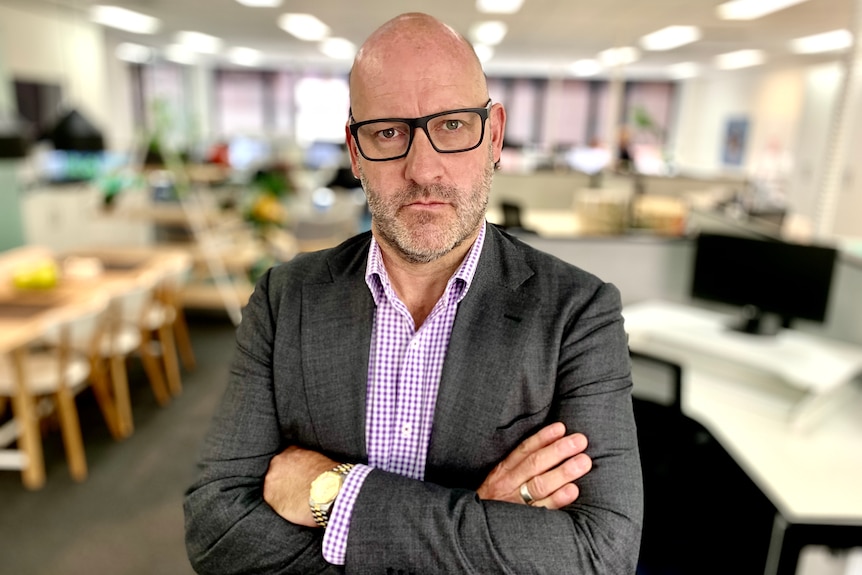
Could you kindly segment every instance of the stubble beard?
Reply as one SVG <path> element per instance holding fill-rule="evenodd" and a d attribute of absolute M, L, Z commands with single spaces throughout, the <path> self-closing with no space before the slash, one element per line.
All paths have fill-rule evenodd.
<path fill-rule="evenodd" d="M 462 244 L 466 239 L 473 235 L 485 216 L 494 171 L 492 151 L 489 145 L 489 160 L 482 174 L 474 181 L 469 190 L 464 191 L 452 186 L 441 185 L 423 186 L 412 184 L 385 198 L 369 183 L 360 164 L 360 180 L 367 196 L 368 204 L 379 240 L 396 249 L 406 261 L 413 263 L 429 263 L 445 255 Z M 445 214 L 423 211 L 413 214 L 405 214 L 402 207 L 422 199 L 433 199 L 449 203 L 454 210 L 454 221 L 449 210 Z"/>

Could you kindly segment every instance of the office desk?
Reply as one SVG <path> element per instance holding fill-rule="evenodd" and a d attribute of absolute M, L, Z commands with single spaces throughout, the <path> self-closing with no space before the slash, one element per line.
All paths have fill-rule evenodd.
<path fill-rule="evenodd" d="M 683 367 L 684 378 L 682 403 L 684 412 L 706 426 L 777 509 L 766 574 L 795 574 L 800 549 L 809 544 L 843 547 L 862 545 L 862 388 L 846 381 L 829 389 L 832 400 L 827 410 L 800 425 L 793 417 L 799 390 L 781 390 L 781 378 L 754 365 L 737 364 L 731 359 L 718 357 L 726 349 L 716 340 L 712 362 L 694 337 L 688 343 L 678 338 L 686 332 L 674 318 L 679 314 L 712 321 L 719 325 L 730 317 L 663 302 L 642 302 L 625 307 L 624 314 L 631 349 L 679 362 Z M 853 366 L 855 360 L 862 361 L 862 350 L 834 342 L 820 342 L 827 349 L 841 350 L 843 359 Z M 752 343 L 768 348 L 767 340 Z M 784 357 L 783 364 L 793 363 L 794 358 Z"/>
<path fill-rule="evenodd" d="M 32 246 L 0 253 L 0 319 L 0 360 L 11 360 L 19 392 L 12 398 L 15 418 L 12 424 L 0 427 L 0 445 L 7 445 L 17 439 L 19 449 L 0 449 L 0 468 L 21 470 L 23 484 L 30 489 L 39 489 L 45 482 L 45 471 L 36 404 L 32 395 L 25 393 L 27 378 L 24 359 L 27 345 L 44 335 L 47 329 L 58 321 L 77 317 L 93 298 L 109 299 L 133 288 L 148 277 L 166 272 L 189 263 L 189 256 L 183 252 L 163 250 L 157 251 L 143 249 L 105 248 L 97 251 L 105 271 L 97 276 L 83 278 L 61 277 L 56 287 L 42 290 L 19 290 L 12 287 L 11 274 L 16 267 L 44 259 L 50 252 Z M 129 413 L 128 394 L 121 391 L 114 394 L 118 413 Z M 76 255 L 96 256 L 97 250 L 81 251 Z"/>

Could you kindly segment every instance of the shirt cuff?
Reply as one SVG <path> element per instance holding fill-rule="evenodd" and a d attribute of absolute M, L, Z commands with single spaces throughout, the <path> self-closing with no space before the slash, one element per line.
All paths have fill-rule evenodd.
<path fill-rule="evenodd" d="M 358 464 L 349 472 L 335 501 L 322 542 L 322 550 L 324 559 L 331 564 L 344 565 L 345 560 L 348 535 L 353 508 L 360 489 L 365 479 L 372 469 L 370 466 Z"/>

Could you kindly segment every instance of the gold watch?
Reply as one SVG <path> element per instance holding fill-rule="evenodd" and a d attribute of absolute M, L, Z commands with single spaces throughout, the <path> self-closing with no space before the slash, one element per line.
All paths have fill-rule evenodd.
<path fill-rule="evenodd" d="M 310 509 L 316 523 L 326 529 L 334 502 L 340 491 L 346 476 L 356 464 L 341 464 L 318 475 L 311 484 L 309 500 Z"/>

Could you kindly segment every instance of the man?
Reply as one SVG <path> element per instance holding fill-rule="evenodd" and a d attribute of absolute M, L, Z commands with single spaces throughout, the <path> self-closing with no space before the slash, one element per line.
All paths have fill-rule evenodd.
<path fill-rule="evenodd" d="M 504 107 L 489 100 L 483 71 L 470 45 L 449 27 L 424 14 L 405 14 L 385 24 L 368 39 L 356 57 L 350 78 L 351 114 L 346 132 L 352 167 L 367 194 L 373 229 L 332 249 L 304 255 L 271 270 L 260 280 L 244 314 L 228 390 L 204 446 L 200 476 L 185 497 L 187 545 L 192 563 L 200 573 L 633 573 L 639 546 L 643 490 L 630 397 L 630 369 L 618 290 L 585 272 L 535 250 L 483 221 L 495 163 L 499 160 L 505 124 Z"/>

